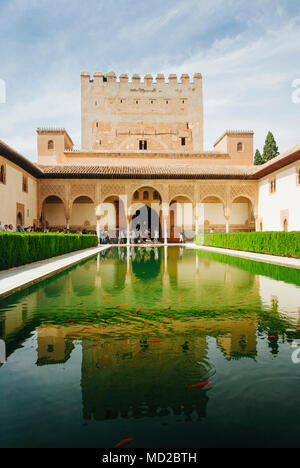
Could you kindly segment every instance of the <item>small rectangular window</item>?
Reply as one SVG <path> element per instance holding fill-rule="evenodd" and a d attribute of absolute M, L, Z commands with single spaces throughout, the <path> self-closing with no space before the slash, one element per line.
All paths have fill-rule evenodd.
<path fill-rule="evenodd" d="M 276 192 L 276 178 L 272 178 L 271 180 L 270 178 L 269 184 L 269 188 L 270 194 L 272 194 Z"/>
<path fill-rule="evenodd" d="M 147 150 L 147 141 L 145 140 L 140 140 L 139 143 L 139 149 L 142 150 Z"/>
<path fill-rule="evenodd" d="M 185 146 L 186 144 L 186 139 L 187 138 L 183 137 L 181 139 L 181 146 Z"/>
<path fill-rule="evenodd" d="M 0 166 L 0 181 L 2 184 L 6 184 L 6 167 L 4 164 Z"/>
<path fill-rule="evenodd" d="M 28 191 L 28 177 L 24 175 L 23 174 L 22 181 L 22 188 L 23 192 L 27 193 Z"/>

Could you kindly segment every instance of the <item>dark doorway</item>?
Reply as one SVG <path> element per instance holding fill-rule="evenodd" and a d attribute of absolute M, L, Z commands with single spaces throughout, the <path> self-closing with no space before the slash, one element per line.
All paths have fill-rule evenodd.
<path fill-rule="evenodd" d="M 161 227 L 160 220 L 159 216 L 156 211 L 152 209 L 149 206 L 145 205 L 138 209 L 135 213 L 132 218 L 132 222 L 131 229 L 136 233 L 137 237 L 141 237 L 145 240 L 147 236 L 145 231 L 149 231 L 149 235 L 151 239 L 154 239 L 157 232 L 160 240 L 161 236 Z"/>

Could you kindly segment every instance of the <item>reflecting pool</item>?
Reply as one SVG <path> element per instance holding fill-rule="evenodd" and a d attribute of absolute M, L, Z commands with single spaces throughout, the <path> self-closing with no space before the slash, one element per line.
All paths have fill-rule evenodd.
<path fill-rule="evenodd" d="M 112 447 L 125 438 L 133 439 L 128 447 L 168 448 L 209 447 L 300 447 L 298 431 L 300 414 L 300 270 L 293 269 L 178 247 L 113 247 L 94 258 L 6 298 L 0 301 L 0 338 L 6 347 L 6 363 L 0 365 L 0 447 Z"/>

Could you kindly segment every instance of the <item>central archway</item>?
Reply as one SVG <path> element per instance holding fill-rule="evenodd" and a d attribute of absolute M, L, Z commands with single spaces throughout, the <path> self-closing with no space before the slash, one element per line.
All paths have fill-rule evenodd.
<path fill-rule="evenodd" d="M 155 210 L 151 208 L 147 205 L 143 205 L 135 211 L 132 217 L 131 222 L 131 230 L 135 232 L 135 237 L 145 240 L 150 239 L 152 240 L 161 238 L 161 225 L 160 218 L 158 214 Z"/>
<path fill-rule="evenodd" d="M 137 240 L 139 238 L 145 240 L 149 239 L 154 240 L 160 240 L 162 236 L 162 220 L 161 201 L 162 201 L 160 193 L 154 187 L 143 186 L 136 190 L 133 194 L 131 202 L 130 211 L 131 216 L 130 221 L 130 230 L 134 235 Z"/>

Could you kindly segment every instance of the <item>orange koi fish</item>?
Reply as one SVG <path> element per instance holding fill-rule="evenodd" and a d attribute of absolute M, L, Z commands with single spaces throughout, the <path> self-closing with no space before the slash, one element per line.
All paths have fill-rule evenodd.
<path fill-rule="evenodd" d="M 191 389 L 189 388 L 204 387 L 211 384 L 213 382 L 202 382 L 192 385 L 187 386 L 186 388 Z"/>
<path fill-rule="evenodd" d="M 118 448 L 125 445 L 126 444 L 130 443 L 133 439 L 134 438 L 128 438 L 126 439 L 125 439 L 120 442 L 113 447 L 114 448 Z"/>

